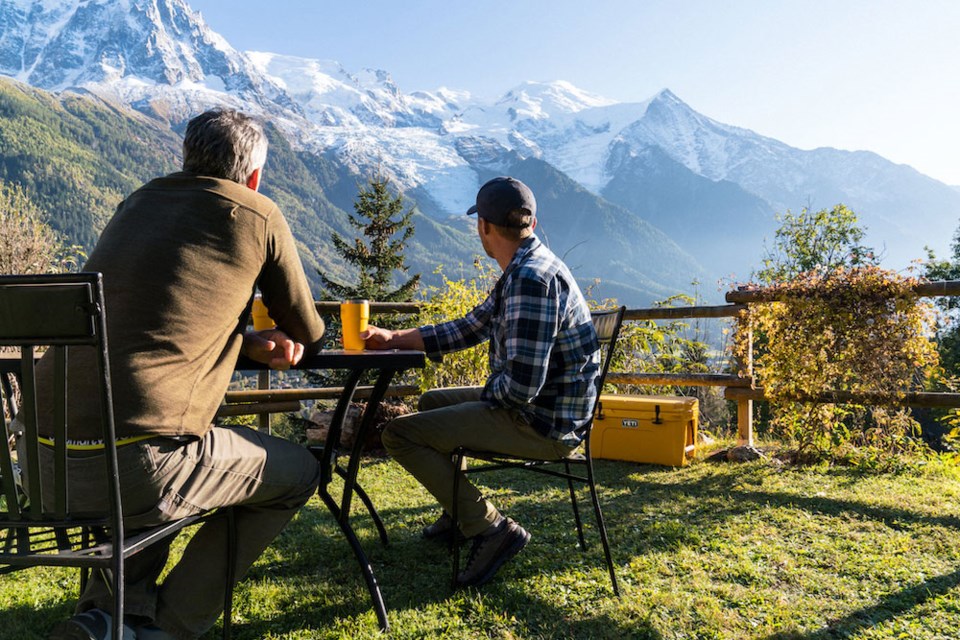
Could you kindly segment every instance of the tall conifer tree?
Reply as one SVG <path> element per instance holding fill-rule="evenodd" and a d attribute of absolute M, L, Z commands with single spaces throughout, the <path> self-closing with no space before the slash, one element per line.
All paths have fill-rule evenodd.
<path fill-rule="evenodd" d="M 353 286 L 336 282 L 320 272 L 325 297 L 333 299 L 363 298 L 386 302 L 410 302 L 420 280 L 420 274 L 414 275 L 396 289 L 390 289 L 395 270 L 406 274 L 407 268 L 404 253 L 407 242 L 415 232 L 412 223 L 413 208 L 403 212 L 404 204 L 402 195 L 391 194 L 389 179 L 379 174 L 370 179 L 367 189 L 360 190 L 354 206 L 355 214 L 349 216 L 350 224 L 361 233 L 351 243 L 335 232 L 331 236 L 334 249 L 346 262 L 358 269 L 358 283 Z"/>

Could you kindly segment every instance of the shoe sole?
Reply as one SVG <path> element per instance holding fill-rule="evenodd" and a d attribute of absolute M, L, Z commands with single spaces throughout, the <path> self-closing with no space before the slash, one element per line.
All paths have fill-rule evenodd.
<path fill-rule="evenodd" d="M 524 529 L 520 528 L 524 535 L 519 537 L 508 547 L 504 551 L 490 566 L 486 573 L 471 581 L 457 581 L 457 586 L 462 588 L 472 586 L 479 587 L 489 582 L 503 565 L 517 555 L 527 544 L 531 538 L 531 534 Z"/>

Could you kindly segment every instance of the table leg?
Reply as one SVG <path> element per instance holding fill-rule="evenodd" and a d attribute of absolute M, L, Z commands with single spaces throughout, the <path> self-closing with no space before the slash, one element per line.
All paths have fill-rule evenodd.
<path fill-rule="evenodd" d="M 337 453 L 345 419 L 356 388 L 363 374 L 363 370 L 352 370 L 344 384 L 342 392 L 332 417 L 324 447 L 323 456 L 320 461 L 321 469 L 321 479 L 320 486 L 322 490 L 330 484 L 336 463 Z M 339 506 L 333 514 L 339 519 Z"/>
<path fill-rule="evenodd" d="M 389 624 L 385 606 L 379 586 L 372 568 L 358 539 L 349 522 L 348 518 L 337 517 L 337 522 L 348 541 L 358 561 L 369 591 L 381 630 L 385 632 L 389 631 Z M 320 496 L 331 511 L 336 515 L 340 508 L 329 494 L 321 489 Z"/>
<path fill-rule="evenodd" d="M 355 435 L 355 440 L 346 471 L 337 467 L 337 450 L 347 410 L 363 371 L 355 370 L 349 375 L 331 421 L 321 465 L 321 482 L 318 490 L 320 497 L 334 516 L 355 554 L 368 587 L 380 627 L 384 632 L 389 630 L 386 608 L 373 570 L 349 521 L 352 496 L 356 490 L 373 517 L 382 540 L 386 543 L 386 531 L 368 496 L 357 485 L 357 476 L 365 435 L 371 426 L 377 408 L 394 374 L 394 370 L 381 370 Z M 344 478 L 343 493 L 339 505 L 328 491 L 334 470 Z"/>
<path fill-rule="evenodd" d="M 383 545 L 388 546 L 389 540 L 382 520 L 368 495 L 362 488 L 359 483 L 355 483 L 354 490 L 363 503 L 374 522 Z M 335 470 L 342 478 L 346 478 L 346 470 L 337 465 Z"/>
<path fill-rule="evenodd" d="M 394 375 L 394 370 L 380 370 L 380 372 L 369 397 L 358 427 L 346 472 L 343 495 L 341 502 L 341 519 L 348 519 L 353 491 L 356 484 L 356 480 L 366 434 L 371 427 L 377 410 Z"/>
<path fill-rule="evenodd" d="M 268 435 L 272 434 L 271 421 L 271 417 L 270 413 L 266 412 L 264 413 L 258 414 L 258 429 L 268 434 Z M 258 373 L 258 389 L 270 389 L 270 370 L 263 370 Z"/>

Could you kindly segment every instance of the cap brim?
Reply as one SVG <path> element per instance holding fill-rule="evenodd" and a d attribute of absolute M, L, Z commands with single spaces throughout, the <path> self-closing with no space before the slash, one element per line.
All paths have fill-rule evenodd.
<path fill-rule="evenodd" d="M 474 214 L 478 212 L 478 206 L 474 205 L 467 210 L 466 215 L 470 215 Z"/>

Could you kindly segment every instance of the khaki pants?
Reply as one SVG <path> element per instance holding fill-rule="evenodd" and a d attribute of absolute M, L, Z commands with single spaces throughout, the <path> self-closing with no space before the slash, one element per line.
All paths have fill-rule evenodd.
<path fill-rule="evenodd" d="M 457 447 L 461 447 L 527 457 L 548 459 L 568 455 L 570 447 L 541 435 L 515 410 L 491 407 L 479 400 L 481 390 L 478 386 L 430 390 L 420 398 L 419 412 L 394 419 L 384 430 L 382 440 L 387 451 L 431 493 L 448 513 L 452 513 L 454 473 L 460 473 L 458 512 L 463 536 L 471 537 L 483 531 L 500 517 L 497 510 L 452 462 L 451 454 Z"/>
<path fill-rule="evenodd" d="M 314 493 L 319 483 L 319 467 L 314 457 L 303 446 L 244 427 L 220 427 L 209 430 L 203 438 L 185 442 L 159 437 L 118 447 L 118 458 L 125 529 L 132 530 L 222 507 L 234 506 L 237 531 L 236 579 L 240 579 L 298 510 Z M 169 544 L 157 544 L 130 558 L 125 565 L 125 613 L 151 620 L 179 638 L 196 638 L 213 626 L 222 611 L 226 585 L 227 535 L 226 518 L 215 518 L 201 525 L 187 545 L 181 558 L 159 586 L 157 580 L 168 559 Z M 70 458 L 72 508 L 103 508 L 103 454 L 79 454 Z M 99 572 L 94 572 L 77 605 L 78 612 L 94 608 L 112 611 L 112 597 Z M 52 459 L 51 449 L 44 447 L 48 459 Z"/>

